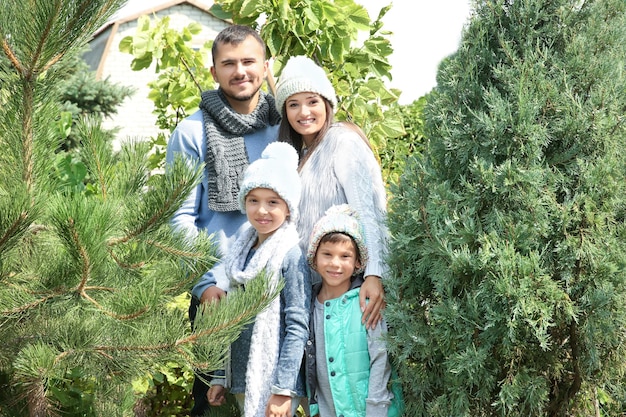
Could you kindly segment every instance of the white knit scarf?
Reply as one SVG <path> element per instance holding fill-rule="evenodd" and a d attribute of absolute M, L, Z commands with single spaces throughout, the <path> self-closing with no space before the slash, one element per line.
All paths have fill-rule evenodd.
<path fill-rule="evenodd" d="M 245 417 L 264 417 L 266 405 L 270 396 L 270 389 L 278 360 L 279 352 L 280 324 L 280 297 L 276 297 L 269 306 L 256 316 L 251 339 L 249 356 L 246 375 L 246 387 L 244 413 Z M 257 241 L 258 235 L 257 231 L 251 226 L 244 230 L 230 248 L 225 261 L 226 273 L 232 284 L 244 285 L 265 270 L 269 277 L 271 286 L 275 288 L 280 278 L 283 261 L 288 251 L 298 244 L 299 237 L 294 224 L 290 222 L 284 222 L 282 226 L 262 243 L 244 268 L 245 262 L 248 254 Z"/>

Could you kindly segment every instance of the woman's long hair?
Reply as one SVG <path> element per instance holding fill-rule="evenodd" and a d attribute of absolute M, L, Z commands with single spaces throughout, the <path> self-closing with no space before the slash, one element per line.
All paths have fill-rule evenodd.
<path fill-rule="evenodd" d="M 332 105 L 327 99 L 320 95 L 325 105 L 326 113 L 326 119 L 324 124 L 318 132 L 309 147 L 305 146 L 302 135 L 295 131 L 287 119 L 286 114 L 286 103 L 283 107 L 282 112 L 284 116 L 281 121 L 279 128 L 278 140 L 282 142 L 286 142 L 292 145 L 297 150 L 299 157 L 299 171 L 308 158 L 326 135 L 328 131 L 334 123 L 334 113 Z M 360 127 L 354 123 L 345 121 L 340 123 L 354 131 L 361 137 L 370 149 L 372 149 L 370 142 Z"/>

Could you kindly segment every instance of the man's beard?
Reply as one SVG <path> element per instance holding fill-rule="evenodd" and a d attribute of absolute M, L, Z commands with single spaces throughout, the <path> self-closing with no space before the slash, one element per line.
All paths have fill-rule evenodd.
<path fill-rule="evenodd" d="M 222 88 L 222 91 L 226 97 L 227 97 L 236 101 L 243 102 L 249 101 L 250 100 L 258 93 L 261 88 L 260 84 L 259 87 L 253 92 L 252 93 L 245 96 L 234 96 L 229 94 L 225 91 Z"/>

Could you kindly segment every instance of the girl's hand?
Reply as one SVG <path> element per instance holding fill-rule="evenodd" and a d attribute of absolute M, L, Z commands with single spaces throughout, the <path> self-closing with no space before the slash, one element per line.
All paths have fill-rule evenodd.
<path fill-rule="evenodd" d="M 266 408 L 265 417 L 291 417 L 291 404 L 292 398 L 288 396 L 272 394 L 268 400 L 268 404 Z"/>
<path fill-rule="evenodd" d="M 226 391 L 225 387 L 221 385 L 212 385 L 207 392 L 207 399 L 212 406 L 220 406 L 226 403 L 225 395 Z"/>

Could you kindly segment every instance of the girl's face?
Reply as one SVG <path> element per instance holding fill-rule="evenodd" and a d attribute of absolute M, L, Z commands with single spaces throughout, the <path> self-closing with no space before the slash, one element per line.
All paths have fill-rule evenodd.
<path fill-rule="evenodd" d="M 357 256 L 357 250 L 354 243 L 350 238 L 336 242 L 324 242 L 319 244 L 315 257 L 315 268 L 322 278 L 325 288 L 330 294 L 334 294 L 335 298 L 349 290 L 351 283 L 351 278 L 355 271 L 360 265 Z"/>
<path fill-rule="evenodd" d="M 248 220 L 257 231 L 259 237 L 258 246 L 276 231 L 286 220 L 289 213 L 289 209 L 287 204 L 274 190 L 263 188 L 254 188 L 246 195 L 245 202 L 245 207 Z"/>
<path fill-rule="evenodd" d="M 311 144 L 316 135 L 323 127 L 327 117 L 324 99 L 320 95 L 309 92 L 305 92 L 292 95 L 286 101 L 286 117 L 292 128 L 301 135 L 304 142 L 308 147 Z"/>

